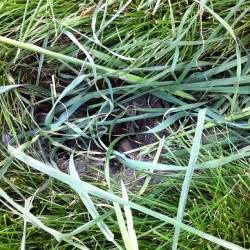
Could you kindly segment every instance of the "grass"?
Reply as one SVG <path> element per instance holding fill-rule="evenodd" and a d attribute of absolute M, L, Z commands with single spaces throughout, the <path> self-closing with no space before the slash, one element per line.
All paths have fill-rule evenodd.
<path fill-rule="evenodd" d="M 250 104 L 249 71 L 249 0 L 209 1 L 109 1 L 105 2 L 91 1 L 17 1 L 11 0 L 0 3 L 0 100 L 1 104 L 0 123 L 2 134 L 0 166 L 0 200 L 0 249 L 201 249 L 249 249 L 250 220 L 249 129 Z M 161 123 L 152 127 L 146 132 L 155 134 L 156 142 L 135 147 L 133 151 L 144 160 L 132 159 L 116 149 L 118 144 L 130 135 L 116 130 L 137 121 L 154 119 L 161 117 Z M 168 103 L 169 108 L 155 107 L 128 109 L 128 102 L 142 98 L 146 93 Z M 143 173 L 147 174 L 146 180 L 129 186 L 127 172 L 122 174 L 123 182 L 112 172 L 114 157 L 121 168 L 136 170 L 135 180 Z M 59 159 L 67 159 L 70 170 L 66 173 L 61 171 Z M 87 162 L 84 175 L 79 176 L 76 169 L 80 162 Z M 158 136 L 160 131 L 165 131 L 165 137 Z"/>

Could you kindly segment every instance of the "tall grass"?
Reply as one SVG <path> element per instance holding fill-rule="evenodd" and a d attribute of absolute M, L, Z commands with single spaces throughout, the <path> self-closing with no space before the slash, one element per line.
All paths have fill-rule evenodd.
<path fill-rule="evenodd" d="M 0 123 L 2 130 L 0 182 L 1 212 L 0 249 L 39 249 L 219 249 L 223 247 L 230 249 L 249 249 L 249 192 L 250 188 L 249 163 L 249 96 L 250 92 L 249 57 L 249 1 L 105 1 L 32 1 L 22 2 L 13 0 L 0 3 L 0 55 L 1 71 L 0 98 L 1 104 Z M 155 134 L 157 142 L 132 149 L 142 160 L 133 159 L 117 151 L 115 146 L 130 134 L 114 133 L 116 126 L 142 119 L 149 120 L 154 117 L 162 117 L 161 122 L 144 133 Z M 127 108 L 128 102 L 148 93 L 169 104 L 169 108 L 139 108 L 136 115 Z M 148 176 L 138 188 L 127 183 L 126 171 L 122 178 L 125 183 L 118 181 L 112 170 L 112 162 L 115 157 L 121 166 L 136 171 L 134 179 L 139 179 L 142 173 Z M 68 173 L 60 171 L 59 160 L 63 155 L 68 162 Z M 87 162 L 85 174 L 81 177 L 76 170 L 79 162 Z M 156 133 L 165 130 L 166 138 L 160 138 Z"/>

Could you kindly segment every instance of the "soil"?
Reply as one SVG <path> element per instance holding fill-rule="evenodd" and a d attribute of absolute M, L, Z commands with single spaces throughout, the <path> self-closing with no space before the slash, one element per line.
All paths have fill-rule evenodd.
<path fill-rule="evenodd" d="M 133 139 L 137 144 L 146 145 L 150 144 L 156 141 L 157 139 L 153 133 L 143 134 L 141 133 L 157 126 L 161 121 L 162 123 L 162 116 L 157 116 L 159 117 L 155 117 L 146 119 L 142 119 L 137 121 L 129 122 L 126 123 L 127 131 L 129 133 L 136 133 L 133 138 Z M 152 108 L 161 108 L 168 109 L 169 107 L 168 103 L 154 96 L 149 95 L 151 94 L 147 94 L 142 96 L 131 101 L 130 105 L 130 109 L 133 110 L 132 112 L 134 116 L 138 116 L 144 113 L 142 112 L 135 111 L 135 109 Z M 162 137 L 167 134 L 164 130 L 157 134 L 161 137 Z"/>
<path fill-rule="evenodd" d="M 127 157 L 138 160 L 138 153 L 135 152 L 126 154 L 127 151 L 130 151 L 152 143 L 158 140 L 156 136 L 153 133 L 141 134 L 158 125 L 162 120 L 163 116 L 161 114 L 160 116 L 151 118 L 131 121 L 121 124 L 116 125 L 113 131 L 113 139 L 122 134 L 130 134 L 123 139 L 116 145 L 114 149 L 127 155 Z M 156 97 L 149 94 L 145 94 L 124 104 L 127 109 L 127 117 L 131 116 L 133 117 L 147 113 L 147 111 L 144 112 L 143 109 L 153 108 L 168 109 L 168 103 Z M 122 178 L 125 183 L 132 183 L 136 179 L 138 184 L 146 177 L 142 174 L 135 177 L 135 171 L 124 166 L 114 158 L 111 162 L 110 167 L 111 176 L 118 180 Z M 75 166 L 80 176 L 84 176 L 88 170 L 87 164 L 100 168 L 104 168 L 104 162 L 86 159 L 80 157 L 76 159 Z M 59 149 L 52 157 L 60 170 L 67 172 L 68 170 L 69 154 L 62 149 Z M 76 148 L 80 146 L 80 149 L 84 148 L 88 150 L 87 146 L 92 145 L 90 149 L 91 151 L 95 151 L 99 154 L 103 154 L 103 159 L 105 156 L 105 152 L 103 152 L 89 139 L 85 145 L 81 145 L 81 141 L 73 140 L 64 141 L 64 146 L 71 148 Z M 48 103 L 44 103 L 37 108 L 34 111 L 36 122 L 42 125 L 44 122 L 45 118 L 52 105 Z M 43 139 L 40 143 L 47 158 L 47 159 L 51 158 L 51 151 L 50 147 L 51 143 L 46 140 L 48 139 Z M 84 117 L 85 115 L 87 106 L 97 101 L 92 99 L 91 103 L 85 104 L 85 106 L 80 108 L 74 115 L 76 117 Z M 166 129 L 158 133 L 159 137 L 167 136 Z M 147 160 L 145 159 L 140 157 L 140 160 Z M 110 142 L 107 141 L 108 146 Z M 105 138 L 103 140 L 105 143 Z"/>
<path fill-rule="evenodd" d="M 116 145 L 114 149 L 122 153 L 125 153 L 127 157 L 134 159 L 141 160 L 146 160 L 145 158 L 137 156 L 139 154 L 135 152 L 131 153 L 126 153 L 137 148 L 148 145 L 157 141 L 157 137 L 152 133 L 145 134 L 141 134 L 141 132 L 144 132 L 158 125 L 162 120 L 163 116 L 161 116 L 145 119 L 138 120 L 127 122 L 124 124 L 117 124 L 113 131 L 113 139 L 120 135 L 127 134 L 130 134 L 123 139 Z M 133 116 L 133 117 L 144 114 L 143 109 L 154 108 L 166 109 L 169 107 L 167 102 L 163 101 L 156 97 L 149 94 L 145 94 L 128 102 L 123 105 L 128 109 L 127 116 Z M 135 171 L 122 165 L 118 160 L 112 159 L 110 163 L 110 173 L 112 177 L 118 181 L 121 179 L 123 179 L 125 183 L 134 183 L 136 178 L 136 185 L 140 183 L 144 179 L 146 175 L 142 174 L 137 177 Z M 82 159 L 76 162 L 76 167 L 80 175 L 85 175 L 88 170 L 87 165 L 90 164 L 96 167 L 101 168 L 105 167 L 103 162 L 92 161 L 88 159 Z M 59 168 L 64 171 L 67 171 L 68 167 L 68 156 L 64 154 L 60 154 L 64 156 L 56 157 L 56 162 Z M 158 133 L 159 137 L 167 136 L 166 129 Z M 100 151 L 94 146 L 90 149 L 93 150 Z M 78 112 L 84 112 L 82 109 Z M 71 147 L 74 145 L 69 145 L 67 146 Z M 77 117 L 80 114 L 75 114 Z M 140 109 L 140 111 L 136 110 Z"/>

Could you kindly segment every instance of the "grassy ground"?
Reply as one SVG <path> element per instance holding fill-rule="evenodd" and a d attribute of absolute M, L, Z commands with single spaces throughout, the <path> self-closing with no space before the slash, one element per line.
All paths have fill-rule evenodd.
<path fill-rule="evenodd" d="M 250 0 L 208 1 L 139 0 L 127 1 L 69 1 L 53 0 L 16 1 L 12 0 L 0 2 L 0 124 L 1 128 L 0 189 L 0 249 L 220 249 L 250 249 L 249 237 L 250 233 L 250 176 L 249 172 L 250 64 L 249 53 L 250 29 L 249 12 Z M 138 120 L 145 120 L 149 125 L 148 133 L 155 136 L 155 142 L 137 146 L 132 149 L 139 159 L 131 159 L 129 155 L 118 152 L 119 141 L 124 141 L 124 127 Z M 129 109 L 128 104 L 148 94 L 168 104 L 168 108 L 148 107 Z M 126 168 L 122 183 L 113 172 L 114 162 L 122 169 Z M 61 172 L 60 160 L 69 165 L 69 172 Z M 150 126 L 150 121 L 158 116 L 160 120 L 158 126 Z M 128 183 L 134 169 L 133 184 Z M 76 170 L 79 166 L 82 171 L 80 178 Z M 136 182 L 145 173 L 147 178 Z M 139 136 L 125 134 L 126 138 Z"/>

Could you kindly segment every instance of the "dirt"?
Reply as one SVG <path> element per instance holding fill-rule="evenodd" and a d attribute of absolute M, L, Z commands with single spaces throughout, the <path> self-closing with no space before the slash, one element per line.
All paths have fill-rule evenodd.
<path fill-rule="evenodd" d="M 130 134 L 130 135 L 121 140 L 115 147 L 114 149 L 122 153 L 125 153 L 127 157 L 138 160 L 140 158 L 140 160 L 146 160 L 144 157 L 139 157 L 137 152 L 132 152 L 128 153 L 128 151 L 132 151 L 140 147 L 148 145 L 157 141 L 157 137 L 152 133 L 146 134 L 141 134 L 141 132 L 144 132 L 158 125 L 162 120 L 162 114 L 161 116 L 133 121 L 127 122 L 124 124 L 116 125 L 114 137 L 123 134 Z M 155 108 L 168 109 L 168 103 L 163 101 L 160 99 L 149 94 L 146 94 L 137 98 L 136 98 L 129 102 L 124 105 L 128 110 L 128 118 L 130 113 L 132 117 L 144 114 L 146 112 L 140 111 L 135 111 L 138 109 Z M 116 159 L 112 159 L 110 163 L 110 173 L 112 177 L 118 181 L 121 179 L 127 184 L 131 184 L 134 188 L 135 185 L 140 185 L 147 175 L 141 173 L 138 177 L 136 171 L 133 170 L 124 166 Z M 90 164 L 96 167 L 100 168 L 104 168 L 104 162 L 91 161 L 84 159 L 86 160 L 77 161 L 76 166 L 77 170 L 80 175 L 85 175 L 87 170 L 87 165 Z M 68 157 L 64 157 L 62 158 L 57 158 L 57 164 L 62 171 L 67 171 L 68 167 Z M 166 129 L 158 133 L 159 137 L 167 136 Z M 156 182 L 160 180 L 152 180 Z M 94 147 L 93 150 L 97 150 Z"/>
<path fill-rule="evenodd" d="M 133 150 L 150 144 L 157 141 L 158 139 L 153 133 L 143 134 L 142 133 L 156 126 L 162 121 L 163 115 L 161 115 L 156 117 L 131 121 L 116 125 L 113 131 L 113 139 L 122 134 L 130 134 L 123 139 L 116 145 L 114 149 L 122 153 L 125 153 L 127 157 L 134 159 L 146 160 L 146 159 L 139 157 L 137 152 L 133 152 L 127 153 L 127 151 L 133 151 Z M 135 117 L 147 113 L 148 111 L 143 112 L 143 109 L 153 108 L 166 109 L 168 108 L 168 103 L 156 97 L 149 94 L 145 94 L 124 104 L 127 109 L 127 117 Z M 146 177 L 142 174 L 136 177 L 136 172 L 124 166 L 116 159 L 111 160 L 110 169 L 111 175 L 117 180 L 124 179 L 125 183 L 132 183 L 136 180 L 137 184 Z M 96 161 L 85 158 L 77 157 L 75 164 L 76 168 L 80 176 L 84 176 L 88 172 L 87 165 L 90 164 L 95 167 L 103 169 L 104 165 L 104 161 Z M 61 171 L 68 172 L 69 153 L 60 148 L 52 157 Z M 42 103 L 35 111 L 35 118 L 37 123 L 43 125 L 46 115 L 50 109 L 50 104 Z M 96 145 L 89 140 L 85 145 L 81 145 L 81 141 L 73 140 L 64 141 L 63 145 L 70 148 L 76 148 L 80 146 L 79 150 L 82 150 L 81 146 L 87 150 L 86 145 Z M 51 147 L 53 147 L 52 142 L 47 141 L 47 139 L 43 139 L 41 144 L 47 159 L 51 158 Z M 76 117 L 84 117 L 86 110 L 86 105 L 73 115 Z M 103 154 L 103 160 L 105 157 L 105 152 L 103 152 L 95 146 L 91 146 L 90 150 L 95 151 L 99 154 Z M 166 129 L 158 133 L 159 137 L 167 136 Z M 91 158 L 96 158 L 93 154 Z M 92 99 L 92 103 L 96 101 Z M 56 136 L 53 140 L 57 140 Z M 107 146 L 110 144 L 107 141 Z M 139 112 L 138 109 L 142 109 Z M 104 137 L 103 141 L 105 141 Z"/>
<path fill-rule="evenodd" d="M 129 133 L 136 133 L 133 138 L 133 139 L 137 144 L 146 145 L 150 144 L 156 141 L 157 139 L 153 133 L 143 134 L 141 133 L 147 131 L 152 128 L 153 128 L 162 122 L 162 116 L 157 116 L 159 117 L 154 117 L 146 119 L 136 120 L 138 121 L 128 122 L 126 124 L 128 134 Z M 169 107 L 168 103 L 154 96 L 148 94 L 141 96 L 131 101 L 130 106 L 131 111 L 132 109 L 133 116 L 143 115 L 143 112 L 134 111 L 136 110 L 134 109 L 147 108 L 161 108 L 168 109 Z M 162 137 L 167 134 L 164 130 L 157 134 L 161 137 Z"/>

